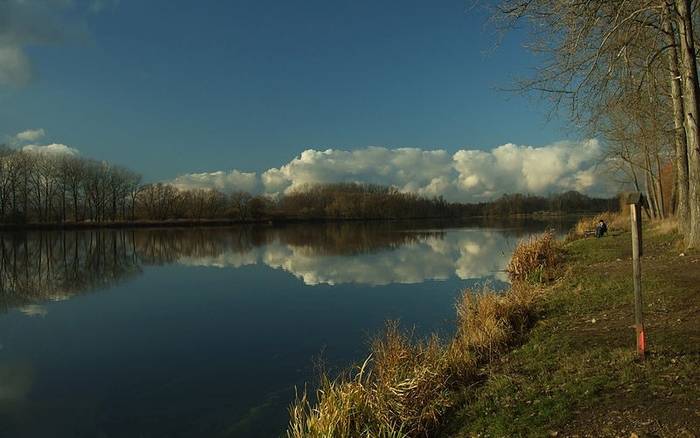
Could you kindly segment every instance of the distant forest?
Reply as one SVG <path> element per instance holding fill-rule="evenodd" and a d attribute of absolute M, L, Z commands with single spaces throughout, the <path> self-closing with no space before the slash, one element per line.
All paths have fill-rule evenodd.
<path fill-rule="evenodd" d="M 472 204 L 448 202 L 441 197 L 426 197 L 399 191 L 395 188 L 368 184 L 345 183 L 314 185 L 274 198 L 241 192 L 227 193 L 212 189 L 180 189 L 165 183 L 143 184 L 140 175 L 123 167 L 75 156 L 32 152 L 0 147 L 0 223 L 16 225 L 33 224 L 66 224 L 85 223 L 108 224 L 131 222 L 195 221 L 215 220 L 236 221 L 337 219 L 456 218 L 480 216 L 508 216 L 545 212 L 568 213 L 617 209 L 617 199 L 592 198 L 573 191 L 546 197 L 520 194 L 505 195 L 494 201 Z"/>

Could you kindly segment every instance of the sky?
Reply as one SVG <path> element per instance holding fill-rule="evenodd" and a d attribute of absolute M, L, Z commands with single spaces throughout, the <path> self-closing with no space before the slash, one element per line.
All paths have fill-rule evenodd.
<path fill-rule="evenodd" d="M 175 181 L 182 186 L 212 186 L 233 190 L 238 186 L 273 193 L 297 187 L 304 183 L 338 179 L 384 183 L 427 194 L 446 194 L 456 199 L 484 198 L 509 190 L 529 190 L 540 193 L 569 189 L 597 192 L 605 191 L 590 179 L 598 146 L 571 133 L 562 119 L 549 120 L 547 105 L 535 98 L 502 91 L 533 70 L 537 61 L 523 46 L 525 33 L 519 30 L 499 39 L 484 10 L 470 7 L 472 0 L 308 0 L 291 2 L 283 0 L 3 0 L 0 4 L 0 134 L 9 144 L 37 148 L 47 145 L 126 166 L 143 174 L 146 181 Z M 524 176 L 540 161 L 565 170 L 546 170 L 552 181 L 499 184 L 499 175 L 513 175 L 513 158 L 521 163 L 516 171 Z M 335 171 L 335 164 L 349 159 L 363 168 Z M 394 160 L 388 169 L 366 160 Z M 411 185 L 410 174 L 421 174 L 421 181 Z M 41 133 L 21 140 L 17 133 Z M 465 157 L 475 158 L 471 165 L 462 165 Z"/>

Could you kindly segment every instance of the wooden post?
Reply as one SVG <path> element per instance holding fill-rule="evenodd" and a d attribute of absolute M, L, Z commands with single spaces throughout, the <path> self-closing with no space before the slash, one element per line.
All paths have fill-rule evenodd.
<path fill-rule="evenodd" d="M 632 253 L 635 309 L 635 327 L 637 343 L 637 350 L 640 360 L 644 360 L 646 345 L 643 316 L 642 286 L 641 281 L 642 231 L 642 220 L 641 209 L 644 202 L 643 196 L 639 193 L 628 195 L 628 203 L 630 207 L 630 212 L 632 239 Z"/>

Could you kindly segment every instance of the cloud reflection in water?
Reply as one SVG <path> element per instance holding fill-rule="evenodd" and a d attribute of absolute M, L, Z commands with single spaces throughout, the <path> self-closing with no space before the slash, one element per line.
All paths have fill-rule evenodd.
<path fill-rule="evenodd" d="M 187 266 L 227 268 L 235 269 L 253 265 L 262 265 L 289 273 L 307 285 L 335 285 L 352 283 L 361 285 L 414 284 L 429 280 L 472 279 L 506 280 L 503 270 L 518 239 L 543 228 L 543 223 L 534 228 L 487 228 L 417 229 L 415 223 L 366 223 L 297 224 L 277 227 L 249 226 L 219 228 L 143 229 L 74 231 L 39 231 L 20 234 L 0 233 L 0 312 L 16 308 L 27 316 L 44 317 L 50 309 L 41 305 L 108 288 L 141 274 L 143 267 L 176 264 Z"/>
<path fill-rule="evenodd" d="M 407 284 L 420 283 L 427 280 L 445 280 L 454 276 L 461 279 L 492 278 L 506 282 L 506 277 L 503 271 L 514 243 L 514 239 L 501 232 L 492 230 L 468 229 L 420 235 L 413 241 L 397 246 L 390 246 L 377 251 L 360 254 L 330 254 L 311 245 L 299 245 L 287 243 L 279 238 L 261 247 L 242 253 L 227 251 L 215 256 L 181 257 L 177 263 L 190 266 L 229 267 L 235 268 L 261 263 L 275 269 L 281 269 L 302 280 L 306 285 L 355 283 L 376 286 L 396 283 Z"/>

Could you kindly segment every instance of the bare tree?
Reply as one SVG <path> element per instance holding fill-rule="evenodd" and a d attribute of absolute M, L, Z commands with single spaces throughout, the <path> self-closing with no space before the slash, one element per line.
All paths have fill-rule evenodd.
<path fill-rule="evenodd" d="M 609 155 L 621 157 L 643 174 L 643 181 L 650 196 L 654 214 L 661 216 L 666 214 L 660 175 L 666 148 L 670 147 L 676 170 L 676 209 L 688 246 L 700 246 L 700 134 L 698 130 L 698 80 L 693 23 L 694 2 L 690 0 L 594 0 L 567 2 L 552 0 L 507 0 L 499 3 L 495 15 L 497 22 L 507 28 L 522 19 L 531 21 L 532 34 L 530 47 L 543 63 L 534 76 L 518 84 L 521 91 L 536 91 L 551 99 L 555 109 L 565 109 L 575 125 L 594 133 L 600 133 L 603 127 L 610 127 L 611 112 L 620 109 L 621 103 L 637 101 L 636 106 L 624 114 L 628 120 L 637 120 L 638 129 L 617 137 L 628 143 L 617 149 L 631 153 Z M 650 112 L 647 99 L 659 105 Z M 671 129 L 667 129 L 667 115 L 671 115 Z M 668 143 L 668 131 L 673 135 Z M 668 91 L 657 96 L 664 88 Z"/>

